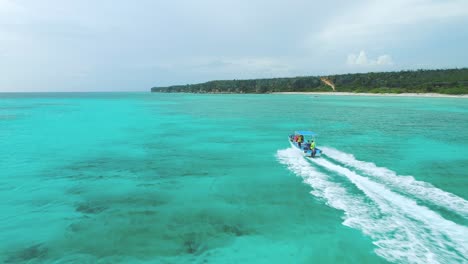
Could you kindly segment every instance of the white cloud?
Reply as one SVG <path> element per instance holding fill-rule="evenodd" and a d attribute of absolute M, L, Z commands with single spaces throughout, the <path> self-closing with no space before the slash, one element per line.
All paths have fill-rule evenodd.
<path fill-rule="evenodd" d="M 389 65 L 393 64 L 393 61 L 391 56 L 389 55 L 383 55 L 379 56 L 376 63 L 378 64 L 376 65 Z"/>
<path fill-rule="evenodd" d="M 347 58 L 347 63 L 348 65 L 367 66 L 379 66 L 392 65 L 393 63 L 392 57 L 389 55 L 382 55 L 378 57 L 374 60 L 375 59 L 369 59 L 365 51 L 362 51 L 357 55 L 353 53 L 349 54 Z"/>
<path fill-rule="evenodd" d="M 425 23 L 438 23 L 451 19 L 466 18 L 468 15 L 468 1 L 464 0 L 449 0 L 445 1 L 423 0 L 402 0 L 380 1 L 372 1 L 366 0 L 361 4 L 334 14 L 332 18 L 322 29 L 316 37 L 317 40 L 329 44 L 346 44 L 367 42 L 376 38 L 389 37 L 393 37 L 392 32 L 397 32 L 405 29 L 409 26 Z"/>

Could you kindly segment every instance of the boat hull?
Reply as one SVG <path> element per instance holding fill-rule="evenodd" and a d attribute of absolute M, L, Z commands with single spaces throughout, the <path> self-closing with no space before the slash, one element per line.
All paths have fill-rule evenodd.
<path fill-rule="evenodd" d="M 292 147 L 298 150 L 299 151 L 305 156 L 311 157 L 312 152 L 309 150 L 306 151 L 298 147 L 297 143 L 293 142 L 288 139 L 288 140 Z M 320 149 L 316 148 L 316 152 L 314 157 L 318 157 L 322 155 L 322 151 Z"/>

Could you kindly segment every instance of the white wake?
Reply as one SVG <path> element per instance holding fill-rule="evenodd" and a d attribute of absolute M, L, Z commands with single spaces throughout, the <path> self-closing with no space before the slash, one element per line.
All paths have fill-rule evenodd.
<path fill-rule="evenodd" d="M 399 176 L 393 171 L 383 167 L 377 167 L 374 163 L 357 160 L 352 154 L 342 152 L 333 148 L 323 147 L 324 152 L 332 159 L 355 169 L 367 176 L 373 177 L 380 182 L 399 192 L 407 194 L 430 203 L 437 206 L 443 207 L 468 219 L 468 201 L 451 193 L 449 193 L 435 187 L 428 183 L 416 180 L 411 176 Z"/>
<path fill-rule="evenodd" d="M 329 176 L 319 172 L 306 160 L 298 150 L 291 148 L 278 151 L 277 155 L 280 162 L 288 166 L 291 171 L 300 176 L 313 188 L 312 194 L 325 200 L 328 205 L 337 209 L 343 210 L 345 214 L 343 224 L 360 230 L 371 238 L 377 247 L 376 253 L 389 261 L 409 263 L 435 263 L 466 262 L 467 258 L 468 232 L 467 228 L 445 219 L 435 212 L 426 207 L 418 205 L 415 201 L 391 190 L 385 184 L 373 181 L 347 168 L 322 158 L 310 159 L 311 162 L 339 175 L 344 176 L 362 192 L 362 194 L 350 194 L 344 186 L 331 181 Z M 327 156 L 335 156 L 326 149 Z"/>

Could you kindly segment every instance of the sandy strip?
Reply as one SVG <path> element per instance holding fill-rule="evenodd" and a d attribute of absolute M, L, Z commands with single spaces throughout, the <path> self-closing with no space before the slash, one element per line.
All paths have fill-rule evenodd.
<path fill-rule="evenodd" d="M 347 96 L 381 96 L 404 97 L 431 97 L 438 98 L 436 97 L 458 98 L 468 98 L 468 95 L 452 95 L 432 93 L 403 93 L 399 94 L 385 93 L 362 93 L 342 92 L 276 92 L 271 94 L 285 94 L 308 95 L 324 95 Z"/>

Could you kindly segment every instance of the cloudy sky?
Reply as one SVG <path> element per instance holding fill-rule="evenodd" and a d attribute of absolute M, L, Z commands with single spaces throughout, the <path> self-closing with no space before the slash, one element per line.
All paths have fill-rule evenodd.
<path fill-rule="evenodd" d="M 201 82 L 216 79 L 235 79 L 308 75 L 322 75 L 338 73 L 398 70 L 406 69 L 468 67 L 468 0 L 358 0 L 354 1 L 274 0 L 102 0 L 0 0 L 0 91 L 143 91 L 155 86 Z"/>

